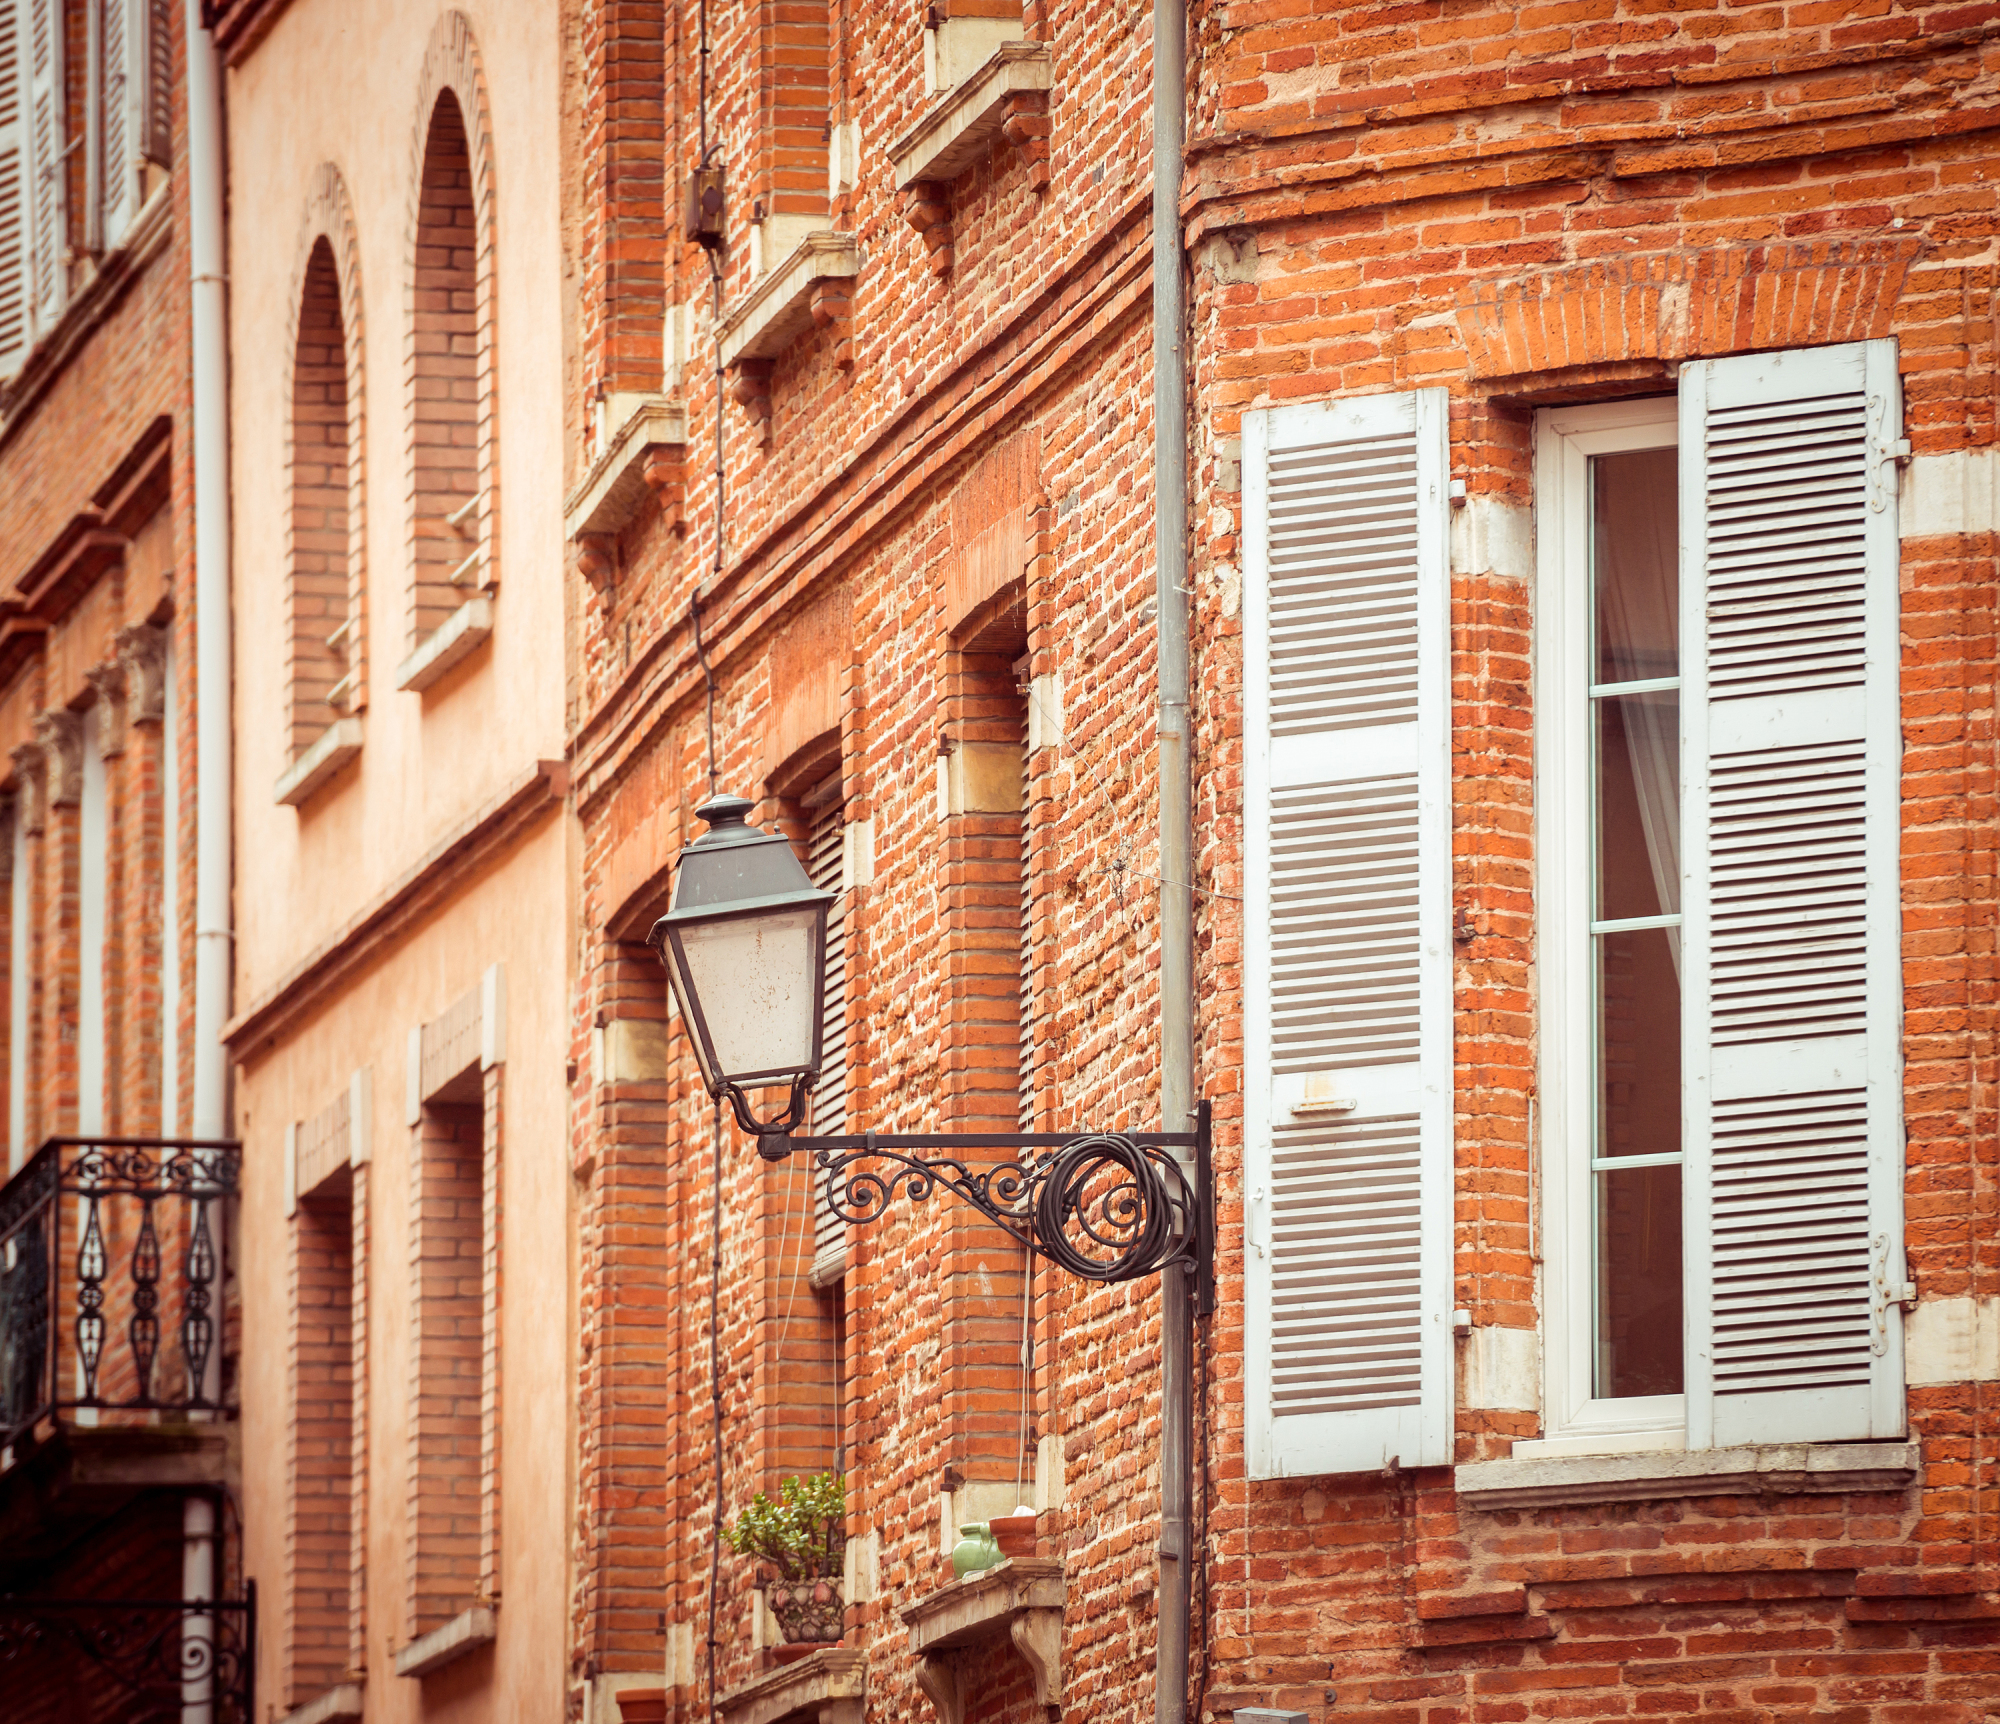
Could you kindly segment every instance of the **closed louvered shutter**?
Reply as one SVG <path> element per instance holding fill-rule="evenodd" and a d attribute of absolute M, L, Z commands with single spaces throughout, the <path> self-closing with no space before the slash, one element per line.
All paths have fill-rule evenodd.
<path fill-rule="evenodd" d="M 1898 538 L 1894 449 L 1902 415 L 1893 341 L 1698 362 L 1682 372 L 1684 638 L 1701 646 L 1688 654 L 1685 958 L 1690 1446 L 1899 1436 L 1903 1431 L 1900 1016 Z"/>
<path fill-rule="evenodd" d="M 812 1130 L 818 1135 L 837 1135 L 842 1131 L 845 1113 L 846 972 L 843 897 L 836 897 L 827 917 L 821 1067 L 812 1102 Z M 837 777 L 807 800 L 811 821 L 808 849 L 808 873 L 815 888 L 840 894 L 843 888 L 844 805 Z M 845 1250 L 845 1228 L 828 1205 L 823 1181 L 815 1208 L 815 1280 L 823 1279 Z"/>
<path fill-rule="evenodd" d="M 1245 534 L 1247 1416 L 1252 1476 L 1271 1477 L 1441 1464 L 1451 1460 L 1452 1043 L 1450 932 L 1449 635 L 1445 391 L 1429 391 L 1251 413 L 1244 420 Z"/>
<path fill-rule="evenodd" d="M 144 121 L 141 145 L 147 159 L 162 168 L 172 165 L 173 34 L 172 19 L 173 0 L 149 0 L 146 9 L 147 28 L 144 45 L 145 89 L 142 97 Z"/>
<path fill-rule="evenodd" d="M 28 290 L 26 151 L 26 96 L 19 10 L 13 0 L 0 0 L 0 379 L 12 375 L 26 354 L 29 327 Z"/>
<path fill-rule="evenodd" d="M 100 7 L 99 142 L 101 171 L 99 221 L 104 249 L 116 249 L 122 242 L 140 203 L 146 101 L 149 73 L 145 55 L 150 0 L 96 0 Z"/>
<path fill-rule="evenodd" d="M 1032 802 L 1033 769 L 1025 700 L 1020 715 L 1022 727 L 1022 783 L 1024 788 L 1020 838 L 1020 905 L 1018 982 L 1018 1127 L 1024 1132 L 1033 1132 L 1035 1110 L 1034 1081 L 1035 1076 L 1032 923 L 1032 884 L 1029 830 Z M 1032 686 L 1029 660 L 1025 656 L 1014 665 L 1017 683 L 1024 691 Z"/>
<path fill-rule="evenodd" d="M 61 314 L 67 288 L 67 158 L 65 148 L 60 0 L 22 0 L 22 27 L 27 72 L 25 101 L 29 339 L 46 332 Z"/>

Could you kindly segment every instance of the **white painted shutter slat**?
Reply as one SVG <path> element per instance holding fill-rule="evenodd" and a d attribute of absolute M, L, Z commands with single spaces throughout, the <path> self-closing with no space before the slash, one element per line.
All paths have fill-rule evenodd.
<path fill-rule="evenodd" d="M 146 58 L 149 0 L 100 0 L 99 136 L 101 173 L 99 218 L 103 247 L 108 251 L 120 246 L 138 209 L 141 183 L 144 115 L 149 73 Z"/>
<path fill-rule="evenodd" d="M 27 136 L 27 241 L 31 341 L 51 328 L 62 312 L 67 287 L 67 161 L 65 156 L 61 17 L 59 0 L 22 0 L 21 31 L 27 72 L 24 122 Z"/>
<path fill-rule="evenodd" d="M 842 1132 L 845 1114 L 845 976 L 844 899 L 837 897 L 829 913 L 826 937 L 821 1069 L 812 1100 L 812 1130 L 824 1136 Z M 814 888 L 840 893 L 843 887 L 844 803 L 836 792 L 828 804 L 813 815 L 808 840 L 807 871 Z M 815 1207 L 815 1264 L 826 1264 L 845 1250 L 845 1227 L 827 1204 L 824 1177 Z"/>
<path fill-rule="evenodd" d="M 14 0 L 0 0 L 0 379 L 16 372 L 27 350 L 29 325 L 26 92 L 20 11 Z"/>
<path fill-rule="evenodd" d="M 1247 1415 L 1253 1476 L 1273 1478 L 1450 1461 L 1451 1072 L 1448 601 L 1444 392 L 1423 392 L 1253 412 L 1245 418 L 1246 1059 Z"/>
<path fill-rule="evenodd" d="M 1892 441 L 1902 418 L 1893 343 L 1878 342 L 1702 362 L 1684 368 L 1682 387 L 1686 816 L 1685 1030 L 1687 1107 L 1689 1446 L 1900 1436 L 1903 1426 L 1900 1314 L 1891 1297 L 1903 1274 L 1901 1219 L 1898 561 Z"/>

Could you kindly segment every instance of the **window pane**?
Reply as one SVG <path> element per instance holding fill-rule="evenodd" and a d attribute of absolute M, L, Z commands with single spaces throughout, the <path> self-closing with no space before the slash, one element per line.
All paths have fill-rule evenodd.
<path fill-rule="evenodd" d="M 1597 935 L 1597 1035 L 1598 1093 L 1596 1154 L 1600 1156 L 1679 1154 L 1682 1150 L 1680 1028 L 1679 931 L 1675 928 Z"/>
<path fill-rule="evenodd" d="M 1682 1241 L 1681 1168 L 1657 1167 L 1598 1174 L 1598 1285 L 1596 1397 L 1607 1398 L 1683 1393 Z"/>
<path fill-rule="evenodd" d="M 1678 675 L 1678 451 L 1667 448 L 1599 456 L 1592 459 L 1593 569 L 1598 683 L 1620 682 Z"/>
<path fill-rule="evenodd" d="M 1679 694 L 1670 690 L 1635 696 L 1609 697 L 1596 700 L 1596 798 L 1597 802 L 1598 918 L 1615 919 L 1678 913 L 1680 864 Z"/>

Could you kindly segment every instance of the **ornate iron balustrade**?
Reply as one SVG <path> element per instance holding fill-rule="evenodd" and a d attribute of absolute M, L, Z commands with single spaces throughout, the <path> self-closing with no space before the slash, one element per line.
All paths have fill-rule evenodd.
<path fill-rule="evenodd" d="M 206 1706 L 216 1724 L 253 1724 L 256 1611 L 255 1583 L 248 1583 L 244 1598 L 198 1601 L 0 1597 L 0 1680 L 9 1696 L 9 1715 L 34 1719 L 76 1716 L 78 1695 L 101 1692 L 123 1724 L 181 1724 L 188 1706 Z"/>
<path fill-rule="evenodd" d="M 145 1138 L 51 1138 L 0 1192 L 0 1445 L 12 1445 L 45 1417 L 84 1414 L 86 1420 L 138 1415 L 226 1413 L 233 1381 L 224 1347 L 222 1297 L 228 1274 L 226 1247 L 239 1173 L 240 1147 L 231 1141 Z"/>

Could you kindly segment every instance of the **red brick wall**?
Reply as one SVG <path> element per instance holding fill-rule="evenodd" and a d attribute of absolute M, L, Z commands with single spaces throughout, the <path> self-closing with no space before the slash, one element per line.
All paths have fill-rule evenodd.
<path fill-rule="evenodd" d="M 1991 1710 L 1995 1391 L 1977 1384 L 1915 1390 L 1925 1473 L 1903 1494 L 1707 1498 L 1499 1513 L 1467 1509 L 1447 1473 L 1245 1483 L 1242 1448 L 1240 431 L 1243 411 L 1284 401 L 1436 384 L 1451 390 L 1452 473 L 1485 501 L 1529 502 L 1534 407 L 1545 402 L 1662 393 L 1685 358 L 1800 342 L 1896 335 L 1919 455 L 1988 447 L 1999 437 L 1989 14 L 1642 7 L 1319 8 L 1228 2 L 1191 13 L 1191 152 L 1183 185 L 1192 283 L 1198 973 L 1202 1093 L 1216 1100 L 1222 1307 L 1205 1329 L 1199 1648 L 1206 1717 L 1252 1703 L 1429 1723 L 1464 1718 Z M 598 1087 L 590 1031 L 604 1012 L 657 1017 L 665 1010 L 647 959 L 601 936 L 613 855 L 652 816 L 665 857 L 705 788 L 702 686 L 687 611 L 699 591 L 715 703 L 720 782 L 756 782 L 785 691 L 781 630 L 836 597 L 851 618 L 852 671 L 842 697 L 849 818 L 874 821 L 876 882 L 855 896 L 850 1120 L 913 1129 L 955 1117 L 967 869 L 976 858 L 934 813 L 937 741 L 961 695 L 939 641 L 968 554 L 956 504 L 977 462 L 1032 430 L 1039 490 L 1027 559 L 1026 642 L 1036 674 L 1061 673 L 1062 745 L 1034 762 L 1029 823 L 1041 1123 L 1157 1124 L 1157 853 L 1143 11 L 1046 4 L 1029 32 L 1052 44 L 1048 183 L 999 146 L 950 190 L 951 266 L 935 275 L 874 150 L 921 107 L 915 18 L 892 9 L 835 11 L 834 112 L 860 118 L 864 169 L 846 217 L 868 260 L 854 286 L 844 367 L 822 331 L 777 357 L 768 443 L 726 409 L 723 571 L 712 580 L 715 504 L 700 482 L 688 494 L 685 541 L 642 514 L 610 605 L 579 587 L 574 751 L 590 947 L 578 980 L 575 1164 L 591 1225 L 587 1287 L 616 1283 L 627 1189 L 607 1170 L 635 1151 L 638 1096 L 671 1168 L 646 1189 L 634 1270 L 673 1290 L 671 1401 L 658 1418 L 659 1468 L 622 1475 L 645 1505 L 643 1545 L 622 1545 L 596 1509 L 578 1531 L 579 1594 L 654 1562 L 667 1622 L 703 1634 L 713 1506 L 708 1420 L 708 1110 L 675 1031 L 669 1066 L 648 1085 Z M 1905 544 L 1906 896 L 1910 1250 L 1921 1293 L 1994 1297 L 1994 542 L 1988 535 Z M 1454 896 L 1469 936 L 1458 947 L 1457 1304 L 1481 1327 L 1535 1322 L 1532 593 L 1516 571 L 1471 567 L 1453 577 Z M 1152 1289 L 1036 1277 L 1033 1421 L 1066 1455 L 1065 1506 L 1042 1523 L 1067 1566 L 1066 1717 L 1121 1721 L 1152 1705 L 1159 1307 Z M 944 1575 L 937 1544 L 937 1481 L 955 1443 L 949 1385 L 957 1222 L 935 1203 L 854 1231 L 846 1283 L 853 1529 L 879 1535 L 881 1595 L 849 1610 L 871 1662 L 871 1718 L 921 1717 L 896 1610 Z M 774 1180 L 733 1136 L 725 1153 L 722 1344 L 725 1514 L 759 1484 L 758 1263 L 746 1221 Z M 733 163 L 762 101 L 742 24 L 718 22 L 714 134 Z M 747 1565 L 726 1559 L 719 1631 L 722 1687 L 754 1669 Z M 660 1668 L 636 1610 L 617 1642 L 584 1616 L 578 1671 Z M 694 55 L 673 37 L 664 146 L 683 173 L 692 159 Z M 1539 1415 L 1461 1411 L 1460 1459 L 1503 1456 Z M 980 1720 L 1026 1718 L 1019 1666 L 1007 1653 L 977 1667 Z M 690 475 L 713 462 L 703 367 L 687 383 Z M 702 291 L 698 256 L 670 251 L 671 298 Z M 585 1429 L 611 1430 L 600 1373 L 584 1382 Z M 673 1690 L 674 1717 L 703 1716 L 705 1678 Z M 586 1306 L 586 1351 L 617 1332 Z"/>

